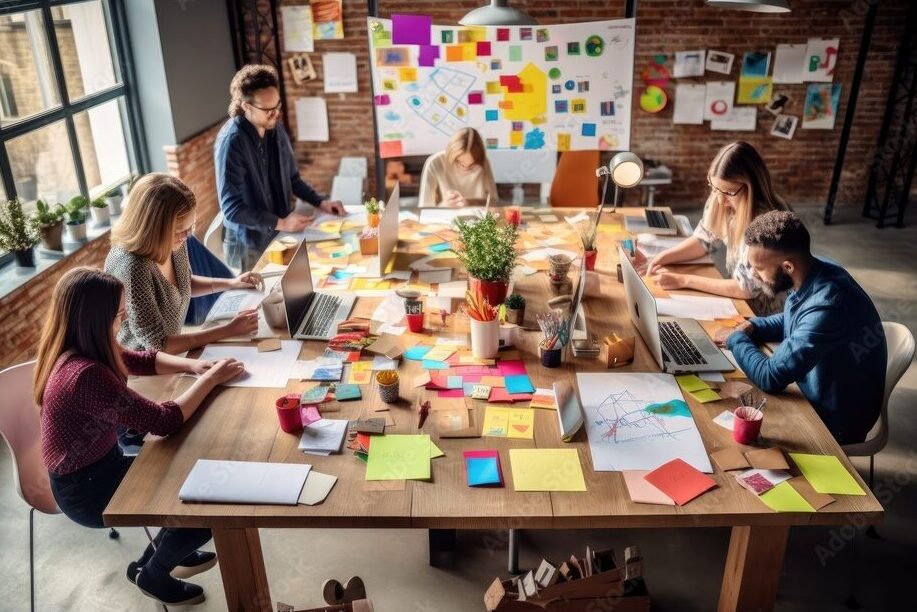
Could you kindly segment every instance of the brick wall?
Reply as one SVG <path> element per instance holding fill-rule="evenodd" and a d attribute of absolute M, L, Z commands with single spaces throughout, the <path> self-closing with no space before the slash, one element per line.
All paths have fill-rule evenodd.
<path fill-rule="evenodd" d="M 672 105 L 656 116 L 645 113 L 635 104 L 632 113 L 632 148 L 642 156 L 664 161 L 675 172 L 676 184 L 659 190 L 661 203 L 698 205 L 706 195 L 706 168 L 718 147 L 735 139 L 745 139 L 757 146 L 771 168 L 779 190 L 794 204 L 821 204 L 826 200 L 860 41 L 867 0 L 793 0 L 790 15 L 762 15 L 707 7 L 702 0 L 644 0 L 638 3 L 634 91 L 640 92 L 639 74 L 654 54 L 701 48 L 720 50 L 736 54 L 731 80 L 737 78 L 742 52 L 760 49 L 773 52 L 777 43 L 804 43 L 809 36 L 841 38 L 835 81 L 842 83 L 840 114 L 834 131 L 797 129 L 795 139 L 789 142 L 769 135 L 773 119 L 765 110 L 759 110 L 757 132 L 712 132 L 708 126 L 672 125 Z M 328 190 L 342 155 L 366 155 L 372 164 L 374 138 L 366 34 L 366 0 L 344 0 L 345 39 L 338 41 L 317 41 L 312 59 L 320 79 L 297 87 L 284 65 L 287 88 L 286 114 L 291 133 L 296 136 L 295 98 L 323 94 L 321 53 L 347 50 L 357 55 L 360 93 L 327 95 L 331 142 L 325 143 L 294 143 L 304 176 L 320 190 Z M 907 0 L 887 0 L 879 3 L 878 16 L 861 89 L 838 198 L 840 204 L 860 205 L 864 196 L 868 162 L 874 154 L 877 136 L 894 67 L 895 54 L 900 36 Z M 547 24 L 623 17 L 623 0 L 514 0 L 513 5 L 526 10 L 541 22 Z M 485 0 L 379 0 L 379 13 L 383 18 L 399 12 L 432 14 L 435 24 L 455 23 L 466 11 L 483 4 Z M 775 86 L 793 98 L 792 114 L 801 115 L 805 85 Z M 282 0 L 281 4 L 306 4 L 305 0 Z M 672 100 L 675 91 L 673 83 L 667 88 Z M 375 171 L 370 167 L 370 183 Z"/>
<path fill-rule="evenodd" d="M 184 181 L 192 190 L 197 200 L 197 217 L 195 235 L 202 240 L 207 229 L 219 209 L 217 198 L 213 156 L 213 146 L 222 123 L 222 121 L 177 145 L 165 147 L 167 166 L 169 173 Z"/>

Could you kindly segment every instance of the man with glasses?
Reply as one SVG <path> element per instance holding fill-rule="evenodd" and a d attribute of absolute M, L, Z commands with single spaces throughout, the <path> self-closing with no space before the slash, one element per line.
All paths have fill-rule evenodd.
<path fill-rule="evenodd" d="M 230 86 L 231 100 L 229 108 L 229 119 L 220 130 L 215 143 L 215 162 L 218 197 L 224 217 L 224 253 L 228 265 L 243 271 L 251 270 L 278 231 L 301 232 L 308 224 L 309 218 L 291 209 L 291 195 L 332 214 L 344 215 L 342 202 L 325 199 L 300 177 L 290 139 L 279 119 L 282 105 L 276 72 L 272 67 L 263 65 L 246 65 L 234 77 Z"/>

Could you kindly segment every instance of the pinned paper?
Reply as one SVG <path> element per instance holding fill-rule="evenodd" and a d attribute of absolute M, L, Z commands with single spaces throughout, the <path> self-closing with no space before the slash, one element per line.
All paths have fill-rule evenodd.
<path fill-rule="evenodd" d="M 710 489 L 716 486 L 716 482 L 681 459 L 673 459 L 647 474 L 645 479 L 668 496 L 680 507 Z"/>
<path fill-rule="evenodd" d="M 509 451 L 515 491 L 586 491 L 586 486 L 577 449 L 528 449 L 514 448 Z"/>
<path fill-rule="evenodd" d="M 799 468 L 803 475 L 817 492 L 827 494 L 866 495 L 864 491 L 836 456 L 830 455 L 821 455 L 794 453 L 790 453 L 790 457 Z"/>
<path fill-rule="evenodd" d="M 372 442 L 372 448 L 369 454 L 366 471 L 366 480 L 430 479 L 431 441 L 429 435 L 385 435 L 376 437 Z"/>
<path fill-rule="evenodd" d="M 402 141 L 399 140 L 395 141 L 383 141 L 379 142 L 380 154 L 380 158 L 403 157 L 403 152 Z"/>

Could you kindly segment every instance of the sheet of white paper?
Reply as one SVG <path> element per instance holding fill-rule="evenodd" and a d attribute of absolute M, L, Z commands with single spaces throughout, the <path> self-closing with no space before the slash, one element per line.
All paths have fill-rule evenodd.
<path fill-rule="evenodd" d="M 418 272 L 418 281 L 422 283 L 432 284 L 435 283 L 447 283 L 451 281 L 453 272 L 452 268 L 437 268 L 439 269 L 426 270 Z"/>
<path fill-rule="evenodd" d="M 325 500 L 337 481 L 337 477 L 332 475 L 321 473 L 311 470 L 306 480 L 299 498 L 298 503 L 304 505 L 314 505 L 320 503 Z"/>
<path fill-rule="evenodd" d="M 703 84 L 680 83 L 676 85 L 673 119 L 673 124 L 702 124 L 704 119 L 704 105 L 706 97 L 706 86 Z"/>
<path fill-rule="evenodd" d="M 310 464 L 295 464 L 198 459 L 181 488 L 178 497 L 184 502 L 198 502 L 296 505 L 311 468 Z"/>
<path fill-rule="evenodd" d="M 340 450 L 346 431 L 348 423 L 348 419 L 327 419 L 323 418 L 304 428 L 299 445 L 299 450 L 308 453 L 333 453 Z"/>
<path fill-rule="evenodd" d="M 756 127 L 757 111 L 757 106 L 734 106 L 729 114 L 725 117 L 712 119 L 710 123 L 711 130 L 724 131 L 755 131 Z"/>
<path fill-rule="evenodd" d="M 822 82 L 829 82 L 833 81 L 834 70 L 837 64 L 839 43 L 839 38 L 825 39 L 808 38 L 802 77 L 805 81 Z"/>
<path fill-rule="evenodd" d="M 713 419 L 713 422 L 727 430 L 733 431 L 734 427 L 734 414 L 731 410 L 727 410 L 722 412 Z"/>
<path fill-rule="evenodd" d="M 384 356 L 385 355 L 376 355 L 373 359 L 372 371 L 398 370 L 398 361 Z"/>
<path fill-rule="evenodd" d="M 296 100 L 295 107 L 297 122 L 297 141 L 305 141 L 329 142 L 329 130 L 326 101 L 320 97 L 303 97 Z"/>
<path fill-rule="evenodd" d="M 468 280 L 459 280 L 444 283 L 440 283 L 437 292 L 438 295 L 443 297 L 464 298 L 468 289 Z"/>
<path fill-rule="evenodd" d="M 725 379 L 724 375 L 720 372 L 702 372 L 698 373 L 698 377 L 702 380 L 709 382 L 713 382 L 724 383 Z"/>
<path fill-rule="evenodd" d="M 381 301 L 372 314 L 370 318 L 372 320 L 395 325 L 401 322 L 405 315 L 404 299 L 395 295 L 390 295 Z"/>
<path fill-rule="evenodd" d="M 352 53 L 342 52 L 344 53 L 323 53 L 324 92 L 329 93 L 353 93 L 358 91 L 356 56 Z"/>
<path fill-rule="evenodd" d="M 735 82 L 711 81 L 706 81 L 706 94 L 704 110 L 704 120 L 711 120 L 721 117 L 728 116 L 732 109 L 735 96 Z"/>
<path fill-rule="evenodd" d="M 709 473 L 713 471 L 696 423 L 673 376 L 665 374 L 611 373 L 577 373 L 577 379 L 595 471 L 617 471 L 627 469 L 652 470 L 673 459 L 680 458 L 702 472 Z"/>
<path fill-rule="evenodd" d="M 798 84 L 803 82 L 803 74 L 805 66 L 807 44 L 777 44 L 774 59 L 773 78 L 773 83 L 785 83 Z"/>
<path fill-rule="evenodd" d="M 368 163 L 366 157 L 342 157 L 339 164 L 338 176 L 346 176 L 366 178 L 368 174 Z"/>
<path fill-rule="evenodd" d="M 295 340 L 284 340 L 281 344 L 281 350 L 259 353 L 257 347 L 247 347 L 216 345 L 212 344 L 205 347 L 199 359 L 206 360 L 216 360 L 234 358 L 242 362 L 246 370 L 238 377 L 224 384 L 224 386 L 233 387 L 286 388 L 290 371 L 293 369 L 301 350 L 302 342 Z"/>
<path fill-rule="evenodd" d="M 649 260 L 665 250 L 678 245 L 682 243 L 686 238 L 682 237 L 659 236 L 652 234 L 638 234 L 637 241 L 637 249 Z M 696 259 L 684 262 L 688 264 L 712 264 L 713 260 L 709 255 L 705 255 Z"/>
<path fill-rule="evenodd" d="M 314 52 L 313 27 L 313 19 L 311 5 L 303 6 L 281 6 L 281 12 L 283 27 L 283 35 L 284 51 L 289 52 Z"/>
<path fill-rule="evenodd" d="M 692 51 L 681 51 L 675 52 L 673 75 L 674 78 L 694 77 L 700 77 L 704 76 L 705 66 L 705 50 L 696 50 Z"/>
<path fill-rule="evenodd" d="M 256 308 L 259 306 L 264 296 L 260 290 L 256 289 L 235 289 L 222 292 L 213 305 L 207 315 L 204 324 L 208 324 L 221 321 L 227 321 L 231 319 L 240 311 Z"/>
<path fill-rule="evenodd" d="M 408 327 L 393 325 L 388 323 L 384 323 L 376 330 L 378 334 L 386 333 L 398 336 L 403 335 L 406 331 Z"/>
<path fill-rule="evenodd" d="M 669 298 L 657 298 L 656 303 L 659 316 L 705 320 L 710 320 L 735 317 L 738 313 L 731 299 L 725 298 L 675 295 Z"/>

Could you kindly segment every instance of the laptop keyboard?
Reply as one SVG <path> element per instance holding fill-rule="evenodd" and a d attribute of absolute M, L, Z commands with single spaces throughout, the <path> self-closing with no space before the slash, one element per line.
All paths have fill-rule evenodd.
<path fill-rule="evenodd" d="M 326 336 L 336 313 L 343 301 L 339 297 L 321 293 L 316 293 L 314 297 L 313 308 L 306 323 L 303 327 L 303 335 L 310 336 Z"/>
<path fill-rule="evenodd" d="M 647 223 L 650 227 L 654 228 L 669 229 L 669 224 L 668 219 L 665 213 L 657 210 L 649 209 L 645 209 L 645 214 Z"/>
<path fill-rule="evenodd" d="M 659 322 L 660 337 L 664 349 L 672 360 L 677 364 L 682 365 L 702 365 L 707 363 L 694 344 L 684 332 L 677 322 L 671 321 Z"/>

